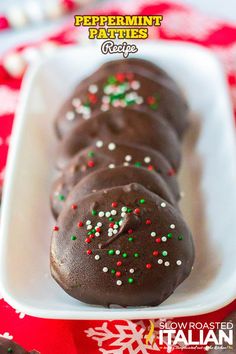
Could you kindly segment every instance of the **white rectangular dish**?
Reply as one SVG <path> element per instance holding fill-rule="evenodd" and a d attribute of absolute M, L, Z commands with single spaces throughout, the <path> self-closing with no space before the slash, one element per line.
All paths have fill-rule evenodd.
<path fill-rule="evenodd" d="M 15 308 L 32 316 L 65 319 L 120 319 L 163 318 L 201 314 L 218 309 L 233 300 L 236 294 L 236 259 L 235 255 L 236 235 L 234 224 L 236 212 L 236 157 L 235 130 L 231 105 L 223 72 L 215 57 L 208 51 L 193 45 L 169 42 L 139 43 L 138 56 L 152 60 L 163 68 L 179 82 L 186 94 L 192 110 L 198 113 L 201 121 L 201 129 L 196 148 L 201 161 L 201 170 L 200 189 L 193 177 L 195 173 L 193 161 L 187 151 L 182 171 L 181 184 L 187 196 L 183 199 L 182 206 L 185 217 L 193 231 L 196 248 L 196 260 L 194 270 L 190 276 L 175 292 L 170 298 L 157 307 L 121 308 L 110 309 L 80 303 L 65 293 L 50 276 L 49 263 L 49 252 L 51 232 L 54 222 L 51 216 L 49 202 L 50 187 L 52 182 L 57 143 L 53 128 L 54 115 L 61 103 L 70 93 L 74 85 L 99 66 L 103 61 L 114 59 L 115 55 L 102 55 L 97 46 L 64 49 L 57 52 L 50 58 L 36 65 L 27 72 L 21 94 L 20 104 L 15 121 L 7 169 L 2 211 L 0 243 L 0 291 L 7 302 Z M 204 220 L 204 232 L 200 226 Z"/>

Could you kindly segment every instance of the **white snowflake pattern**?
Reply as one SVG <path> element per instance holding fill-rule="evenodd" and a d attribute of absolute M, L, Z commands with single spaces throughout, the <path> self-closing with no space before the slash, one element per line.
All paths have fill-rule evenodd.
<path fill-rule="evenodd" d="M 0 337 L 2 337 L 10 340 L 14 339 L 13 338 L 12 334 L 11 336 L 9 332 L 4 332 L 6 333 L 0 334 Z"/>
<path fill-rule="evenodd" d="M 218 29 L 222 22 L 216 20 L 212 20 L 200 13 L 186 9 L 182 10 L 171 10 L 166 12 L 163 19 L 162 24 L 162 29 L 165 34 L 169 36 L 181 36 L 183 39 L 194 38 L 198 40 L 204 40 L 214 31 Z"/>
<path fill-rule="evenodd" d="M 15 310 L 16 314 L 19 314 L 19 319 L 23 319 L 25 317 L 25 313 L 18 311 L 20 310 Z"/>
<path fill-rule="evenodd" d="M 151 344 L 146 344 L 145 335 L 147 328 L 144 321 L 124 321 L 123 320 L 124 324 L 116 324 L 112 326 L 112 329 L 109 329 L 109 322 L 104 322 L 101 327 L 90 328 L 85 331 L 86 335 L 96 341 L 99 347 L 99 351 L 105 354 L 122 354 L 128 352 L 134 354 L 148 354 L 162 350 L 158 346 L 154 337 L 150 339 Z M 159 324 L 158 320 L 153 320 L 155 328 L 157 330 Z M 172 347 L 167 347 L 168 353 L 172 351 Z"/>
<path fill-rule="evenodd" d="M 18 99 L 18 92 L 17 90 L 13 90 L 4 85 L 0 86 L 0 103 L 1 101 L 0 110 L 0 115 L 11 114 L 15 112 L 16 107 Z"/>

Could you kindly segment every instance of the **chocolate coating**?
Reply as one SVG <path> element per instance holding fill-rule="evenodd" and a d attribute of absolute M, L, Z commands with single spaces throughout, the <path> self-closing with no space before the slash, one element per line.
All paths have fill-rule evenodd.
<path fill-rule="evenodd" d="M 82 149 L 100 140 L 105 141 L 122 142 L 149 147 L 162 153 L 170 163 L 173 168 L 177 171 L 180 164 L 181 157 L 180 144 L 175 132 L 167 122 L 161 118 L 157 120 L 153 115 L 141 110 L 136 110 L 132 108 L 122 109 L 112 109 L 108 112 L 103 112 L 96 115 L 91 120 L 78 123 L 71 133 L 66 136 L 60 145 L 57 164 L 59 168 L 63 168 L 76 153 Z"/>
<path fill-rule="evenodd" d="M 178 210 L 159 197 L 138 184 L 131 184 L 123 187 L 117 187 L 101 191 L 82 198 L 72 190 L 71 194 L 78 207 L 72 210 L 69 202 L 67 202 L 57 221 L 59 231 L 53 232 L 51 247 L 51 273 L 60 286 L 70 295 L 83 302 L 107 306 L 114 304 L 125 306 L 154 306 L 159 304 L 172 294 L 175 289 L 189 274 L 193 265 L 194 255 L 193 241 L 190 233 Z"/>
<path fill-rule="evenodd" d="M 0 337 L 0 353 L 3 354 L 10 354 L 8 353 L 17 354 L 40 354 L 39 352 L 34 350 L 29 352 L 24 349 L 16 343 L 14 341 L 7 339 L 3 337 Z"/>
<path fill-rule="evenodd" d="M 59 137 L 63 137 L 71 131 L 79 120 L 92 118 L 95 112 L 106 109 L 108 110 L 111 106 L 120 106 L 124 107 L 132 105 L 157 113 L 156 117 L 157 119 L 161 116 L 169 122 L 181 138 L 188 124 L 188 107 L 181 91 L 176 83 L 166 72 L 149 61 L 138 59 L 133 59 L 129 58 L 122 60 L 115 60 L 104 64 L 96 71 L 91 75 L 82 81 L 75 89 L 71 96 L 62 107 L 59 112 L 56 121 L 56 130 Z M 128 84 L 130 86 L 123 86 Z"/>
<path fill-rule="evenodd" d="M 161 153 L 145 147 L 139 147 L 126 144 L 116 144 L 116 148 L 113 150 L 108 150 L 109 143 L 104 143 L 99 147 L 93 145 L 80 151 L 69 163 L 64 169 L 61 176 L 53 183 L 51 197 L 50 196 L 52 210 L 55 217 L 57 217 L 64 205 L 67 197 L 72 188 L 85 177 L 98 170 L 105 168 L 110 168 L 120 166 L 136 166 L 137 170 L 141 166 L 149 171 L 153 174 L 160 174 L 168 185 L 176 201 L 178 201 L 180 197 L 180 193 L 179 188 L 175 174 L 175 172 L 169 163 Z M 144 182 L 143 186 L 147 186 Z"/>

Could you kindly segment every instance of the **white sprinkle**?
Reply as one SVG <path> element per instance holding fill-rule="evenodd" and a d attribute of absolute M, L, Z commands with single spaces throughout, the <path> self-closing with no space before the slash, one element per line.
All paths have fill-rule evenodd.
<path fill-rule="evenodd" d="M 170 227 L 171 229 L 175 229 L 175 224 L 171 224 Z"/>
<path fill-rule="evenodd" d="M 110 217 L 111 213 L 110 212 L 106 212 L 105 215 L 107 218 Z"/>
<path fill-rule="evenodd" d="M 122 281 L 121 280 L 117 280 L 116 284 L 119 286 L 123 285 L 122 284 Z"/>
<path fill-rule="evenodd" d="M 114 143 L 109 143 L 108 148 L 111 152 L 112 151 L 115 150 L 116 146 Z"/>
<path fill-rule="evenodd" d="M 108 166 L 110 169 L 115 168 L 115 165 L 113 164 L 109 164 Z"/>
<path fill-rule="evenodd" d="M 70 121 L 74 120 L 75 118 L 75 113 L 72 111 L 70 111 L 66 113 L 66 119 Z"/>
<path fill-rule="evenodd" d="M 103 267 L 103 272 L 106 272 L 104 273 L 108 272 L 108 268 L 107 267 Z"/>
<path fill-rule="evenodd" d="M 87 120 L 91 118 L 91 114 L 88 112 L 87 112 L 83 114 L 83 119 Z"/>
<path fill-rule="evenodd" d="M 97 227 L 101 227 L 102 225 L 101 221 L 100 223 L 99 221 L 97 224 Z"/>
<path fill-rule="evenodd" d="M 113 231 L 113 234 L 117 234 L 118 232 L 117 228 L 116 230 L 115 228 Z"/>
<path fill-rule="evenodd" d="M 108 234 L 109 233 L 113 232 L 113 228 L 109 228 L 108 230 Z"/>
<path fill-rule="evenodd" d="M 88 219 L 86 222 L 86 225 L 90 225 L 91 223 L 90 219 L 89 221 Z"/>
<path fill-rule="evenodd" d="M 176 263 L 179 267 L 182 263 L 182 261 L 181 260 L 177 260 Z"/>
<path fill-rule="evenodd" d="M 129 271 L 130 273 L 134 273 L 134 269 L 132 267 Z"/>
<path fill-rule="evenodd" d="M 161 238 L 162 242 L 166 242 L 167 240 L 168 239 L 164 236 Z"/>
<path fill-rule="evenodd" d="M 102 211 L 101 210 L 98 214 L 99 217 L 104 217 L 105 213 Z M 98 224 L 97 223 L 97 225 L 98 225 Z"/>
<path fill-rule="evenodd" d="M 165 208 L 166 207 L 166 203 L 164 202 L 162 202 L 161 205 L 161 207 Z"/>
<path fill-rule="evenodd" d="M 120 250 L 116 250 L 115 252 L 117 256 L 118 255 L 120 254 Z"/>
<path fill-rule="evenodd" d="M 103 147 L 103 141 L 100 140 L 96 142 L 96 147 L 100 148 Z"/>
<path fill-rule="evenodd" d="M 76 107 L 80 106 L 81 102 L 82 101 L 78 98 L 74 98 L 72 101 L 72 105 L 75 107 Z"/>
<path fill-rule="evenodd" d="M 141 104 L 144 102 L 143 98 L 139 96 L 138 96 L 136 100 L 136 103 L 140 105 Z"/>
<path fill-rule="evenodd" d="M 154 237 L 156 236 L 156 232 L 151 232 L 151 236 Z"/>
<path fill-rule="evenodd" d="M 121 211 L 124 212 L 128 211 L 127 210 L 127 207 L 122 207 Z"/>
<path fill-rule="evenodd" d="M 102 104 L 101 107 L 101 111 L 105 112 L 108 111 L 109 107 L 109 105 L 107 104 Z"/>
<path fill-rule="evenodd" d="M 123 164 L 124 166 L 128 166 L 131 165 L 127 162 L 124 162 Z"/>
<path fill-rule="evenodd" d="M 111 210 L 111 215 L 113 215 L 113 216 L 117 214 L 117 211 L 115 210 Z"/>
<path fill-rule="evenodd" d="M 108 103 L 109 105 L 110 100 L 109 96 L 103 96 L 102 98 L 102 102 L 107 105 Z"/>
<path fill-rule="evenodd" d="M 95 255 L 94 259 L 95 257 L 95 260 L 99 260 L 100 258 L 100 256 L 99 255 Z"/>
<path fill-rule="evenodd" d="M 163 262 L 163 260 L 162 259 L 158 259 L 157 263 L 158 261 L 158 264 L 162 264 Z"/>
<path fill-rule="evenodd" d="M 98 237 L 100 236 L 100 233 L 99 232 L 95 232 L 95 236 Z"/>
<path fill-rule="evenodd" d="M 126 213 L 124 212 L 123 213 L 122 211 L 121 216 L 123 219 L 126 215 Z"/>
<path fill-rule="evenodd" d="M 91 230 L 92 229 L 92 225 L 88 225 L 87 228 L 87 230 Z"/>
<path fill-rule="evenodd" d="M 110 237 L 113 236 L 113 232 L 108 232 L 108 236 Z"/>
<path fill-rule="evenodd" d="M 98 86 L 93 84 L 89 86 L 88 90 L 89 92 L 94 94 L 95 93 L 98 91 Z"/>
<path fill-rule="evenodd" d="M 170 264 L 170 262 L 166 261 L 164 264 L 165 266 L 169 266 Z"/>
<path fill-rule="evenodd" d="M 132 156 L 130 155 L 126 155 L 125 158 L 126 161 L 129 162 L 132 160 Z"/>
<path fill-rule="evenodd" d="M 112 227 L 115 229 L 118 229 L 119 226 L 116 224 Z"/>
<path fill-rule="evenodd" d="M 145 164 L 146 163 L 150 163 L 151 162 L 151 158 L 148 156 L 147 155 L 144 159 Z"/>
<path fill-rule="evenodd" d="M 131 88 L 135 90 L 138 90 L 140 87 L 140 82 L 135 80 L 131 82 Z"/>

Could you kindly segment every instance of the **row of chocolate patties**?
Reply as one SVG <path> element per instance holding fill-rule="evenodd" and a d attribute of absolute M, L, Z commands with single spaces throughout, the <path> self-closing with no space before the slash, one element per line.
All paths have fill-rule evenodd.
<path fill-rule="evenodd" d="M 78 84 L 70 97 L 61 108 L 55 122 L 55 128 L 59 141 L 59 150 L 56 164 L 60 175 L 53 183 L 51 197 L 51 208 L 56 220 L 56 225 L 53 230 L 50 255 L 52 276 L 69 295 L 83 302 L 107 306 L 114 305 L 129 306 L 158 305 L 170 296 L 178 285 L 186 279 L 191 271 L 194 258 L 194 248 L 191 234 L 178 207 L 180 196 L 179 186 L 176 177 L 181 161 L 181 141 L 188 125 L 188 107 L 180 89 L 173 79 L 164 71 L 149 61 L 138 59 L 128 59 L 107 62 Z"/>

